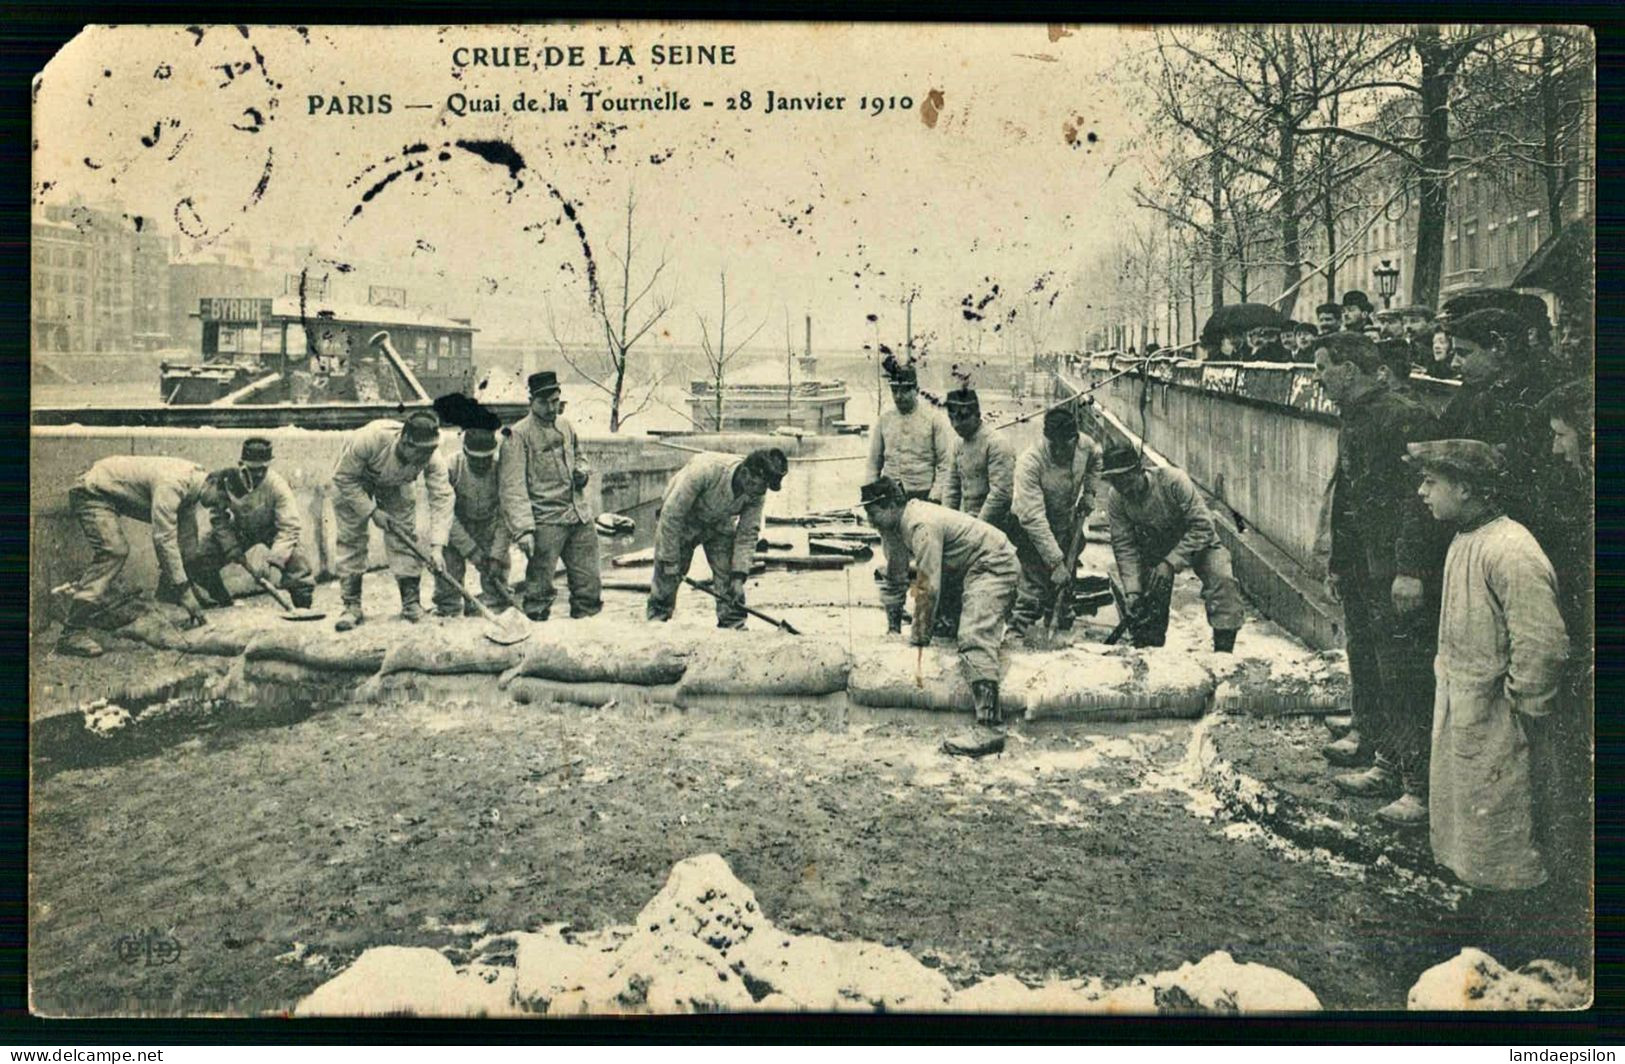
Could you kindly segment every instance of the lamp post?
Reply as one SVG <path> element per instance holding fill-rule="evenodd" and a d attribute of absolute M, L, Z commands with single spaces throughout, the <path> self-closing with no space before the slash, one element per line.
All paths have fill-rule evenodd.
<path fill-rule="evenodd" d="M 1391 264 L 1391 260 L 1383 259 L 1379 266 L 1372 268 L 1377 284 L 1378 290 L 1383 299 L 1385 310 L 1390 308 L 1391 300 L 1397 289 L 1397 283 L 1400 270 Z"/>

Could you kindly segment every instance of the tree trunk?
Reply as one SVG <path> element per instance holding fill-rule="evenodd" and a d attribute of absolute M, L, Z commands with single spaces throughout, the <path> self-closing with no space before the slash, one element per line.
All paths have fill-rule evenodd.
<path fill-rule="evenodd" d="M 611 433 L 618 432 L 620 425 L 620 413 L 626 362 L 626 352 L 623 347 L 620 351 L 620 356 L 617 360 L 615 380 L 611 398 L 609 429 Z"/>
<path fill-rule="evenodd" d="M 1447 177 L 1451 147 L 1449 96 L 1454 73 L 1437 27 L 1429 26 L 1418 31 L 1414 45 L 1421 62 L 1421 92 L 1422 136 L 1419 154 L 1420 164 L 1416 172 L 1419 190 L 1419 204 L 1415 264 L 1412 279 L 1411 302 L 1436 307 L 1441 286 L 1448 199 Z"/>
<path fill-rule="evenodd" d="M 1211 310 L 1216 311 L 1225 304 L 1224 288 L 1226 282 L 1225 269 L 1223 227 L 1224 215 L 1222 198 L 1224 191 L 1221 155 L 1216 150 L 1211 153 L 1210 167 L 1212 216 L 1209 230 L 1211 294 Z"/>
<path fill-rule="evenodd" d="M 1562 203 L 1564 186 L 1562 161 L 1558 150 L 1559 104 L 1556 80 L 1553 71 L 1555 60 L 1552 48 L 1552 31 L 1542 31 L 1541 36 L 1541 48 L 1539 64 L 1539 88 L 1542 122 L 1542 168 L 1545 187 L 1550 231 L 1555 233 L 1562 226 Z"/>
<path fill-rule="evenodd" d="M 1296 129 L 1292 110 L 1296 76 L 1295 30 L 1289 26 L 1285 30 L 1281 70 L 1280 97 L 1277 105 L 1278 137 L 1277 184 L 1281 193 L 1279 202 L 1281 247 L 1284 264 L 1282 278 L 1282 294 L 1276 309 L 1288 319 L 1293 318 L 1301 269 L 1301 250 L 1296 169 Z"/>
<path fill-rule="evenodd" d="M 1197 275 L 1194 250 L 1187 265 L 1187 274 L 1192 336 L 1193 341 L 1198 339 Z"/>

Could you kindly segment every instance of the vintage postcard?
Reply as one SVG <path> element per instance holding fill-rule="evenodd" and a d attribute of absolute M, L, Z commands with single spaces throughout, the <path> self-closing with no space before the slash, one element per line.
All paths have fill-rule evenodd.
<path fill-rule="evenodd" d="M 1592 548 L 1595 40 L 1584 26 L 1107 26 L 610 22 L 447 26 L 88 26 L 33 83 L 29 997 L 39 1016 L 563 1016 L 726 1012 L 1276 1013 L 1334 1009 L 1581 1009 L 1592 1001 Z"/>

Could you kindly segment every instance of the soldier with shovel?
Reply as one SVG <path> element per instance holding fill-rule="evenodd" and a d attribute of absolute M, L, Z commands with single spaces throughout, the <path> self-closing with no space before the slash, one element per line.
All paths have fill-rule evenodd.
<path fill-rule="evenodd" d="M 401 421 L 378 419 L 355 431 L 347 441 L 334 474 L 338 553 L 337 560 L 344 610 L 334 628 L 345 632 L 363 623 L 362 590 L 367 565 L 370 524 L 382 528 L 390 570 L 395 575 L 400 594 L 402 619 L 415 623 L 421 618 L 421 556 L 438 554 L 448 541 L 454 499 L 445 464 L 438 454 L 440 424 L 437 415 L 420 409 Z M 430 515 L 426 549 L 410 551 L 399 541 L 402 536 L 418 539 L 416 503 L 410 486 L 421 477 L 427 487 Z"/>

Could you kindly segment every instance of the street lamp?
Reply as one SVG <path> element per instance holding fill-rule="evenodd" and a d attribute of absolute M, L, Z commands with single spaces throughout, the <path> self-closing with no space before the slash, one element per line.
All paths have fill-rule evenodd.
<path fill-rule="evenodd" d="M 1384 258 L 1379 266 L 1372 268 L 1377 284 L 1378 290 L 1384 301 L 1384 310 L 1389 309 L 1391 300 L 1397 289 L 1397 283 L 1400 272 L 1398 268 L 1392 265 L 1390 260 Z"/>

